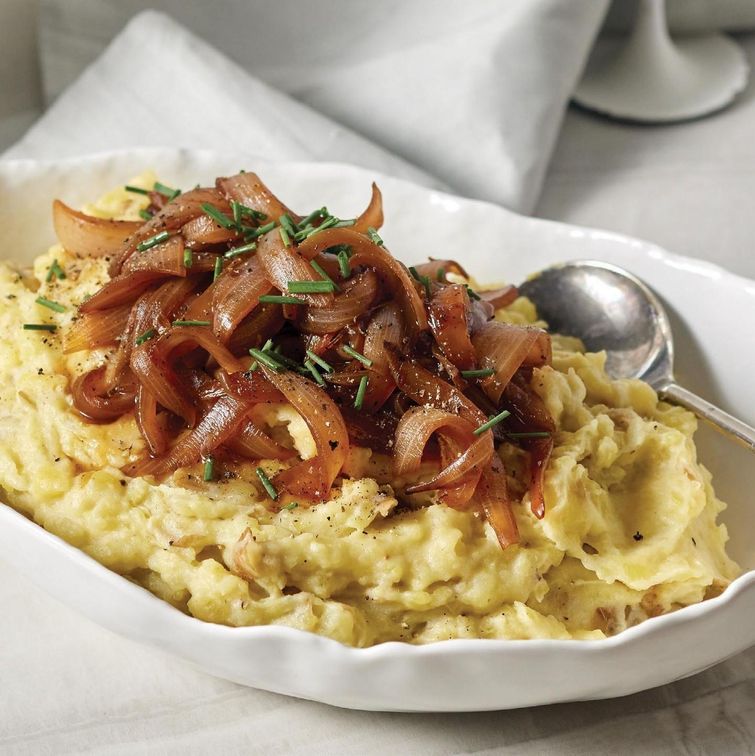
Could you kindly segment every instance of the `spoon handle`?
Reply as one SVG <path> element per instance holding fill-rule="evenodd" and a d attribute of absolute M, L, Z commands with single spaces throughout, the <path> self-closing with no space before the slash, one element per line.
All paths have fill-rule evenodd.
<path fill-rule="evenodd" d="M 662 398 L 671 402 L 682 406 L 714 425 L 728 436 L 751 450 L 755 452 L 755 429 L 674 382 L 670 382 L 659 389 L 659 393 Z"/>

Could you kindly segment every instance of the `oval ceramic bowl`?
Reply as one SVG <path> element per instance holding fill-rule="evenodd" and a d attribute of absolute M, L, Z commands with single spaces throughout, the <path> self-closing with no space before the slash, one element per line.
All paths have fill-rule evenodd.
<path fill-rule="evenodd" d="M 703 428 L 697 435 L 701 459 L 713 472 L 718 494 L 731 505 L 722 516 L 731 533 L 730 552 L 746 571 L 719 597 L 649 621 L 604 641 L 540 641 L 450 640 L 423 646 L 392 643 L 357 650 L 316 635 L 279 626 L 233 628 L 206 623 L 187 616 L 104 567 L 4 505 L 0 505 L 0 547 L 2 555 L 52 595 L 109 629 L 164 649 L 211 673 L 246 685 L 351 708 L 406 711 L 460 711 L 501 709 L 628 694 L 693 674 L 751 646 L 755 640 L 755 458 L 713 432 Z M 151 166 L 170 185 L 189 186 L 246 168 L 255 170 L 295 208 L 325 203 L 344 218 L 359 211 L 368 199 L 370 183 L 375 178 L 383 189 L 387 221 L 381 234 L 392 252 L 409 263 L 428 256 L 459 259 L 480 281 L 520 281 L 530 273 L 557 262 L 580 258 L 598 259 L 624 266 L 648 282 L 668 304 L 676 333 L 678 377 L 683 383 L 751 423 L 755 422 L 755 343 L 755 283 L 705 263 L 676 256 L 644 242 L 614 234 L 518 216 L 499 207 L 443 194 L 353 167 L 328 164 L 273 164 L 261 160 L 241 165 L 238 158 L 202 152 L 144 150 L 52 163 L 0 162 L 0 225 L 4 236 L 3 253 L 28 262 L 54 240 L 48 212 L 51 200 L 58 196 L 75 207 Z"/>

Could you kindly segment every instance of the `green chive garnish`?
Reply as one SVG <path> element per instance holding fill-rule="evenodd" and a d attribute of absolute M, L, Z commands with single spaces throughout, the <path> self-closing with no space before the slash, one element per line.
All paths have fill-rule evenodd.
<path fill-rule="evenodd" d="M 307 371 L 293 359 L 283 354 L 280 350 L 280 346 L 276 346 L 273 350 L 274 359 L 283 364 L 284 366 L 301 373 L 306 373 Z M 265 351 L 264 347 L 262 351 Z"/>
<path fill-rule="evenodd" d="M 306 354 L 310 360 L 318 365 L 322 368 L 327 372 L 330 373 L 334 372 L 334 368 L 317 354 L 310 350 L 306 350 Z"/>
<path fill-rule="evenodd" d="M 146 251 L 165 241 L 170 237 L 170 233 L 167 231 L 162 231 L 157 234 L 145 240 L 137 245 L 137 250 L 141 252 Z"/>
<path fill-rule="evenodd" d="M 53 324 L 23 324 L 23 330 L 56 332 L 57 326 Z"/>
<path fill-rule="evenodd" d="M 278 496 L 278 493 L 274 487 L 264 471 L 261 467 L 257 467 L 255 471 L 259 479 L 268 495 L 272 500 L 276 500 Z"/>
<path fill-rule="evenodd" d="M 291 293 L 303 294 L 312 293 L 332 293 L 335 288 L 334 282 L 326 279 L 321 281 L 287 281 L 287 290 Z"/>
<path fill-rule="evenodd" d="M 418 272 L 414 266 L 409 266 L 408 269 L 413 278 L 418 281 L 421 281 L 420 276 Z"/>
<path fill-rule="evenodd" d="M 178 327 L 186 326 L 189 327 L 206 327 L 211 325 L 211 321 L 199 320 L 174 320 L 172 323 L 173 326 Z"/>
<path fill-rule="evenodd" d="M 144 343 L 149 340 L 155 336 L 155 329 L 150 329 L 146 331 L 136 339 L 135 344 L 138 346 Z"/>
<path fill-rule="evenodd" d="M 551 436 L 551 432 L 541 431 L 539 432 L 506 432 L 506 435 L 510 438 L 546 438 Z"/>
<path fill-rule="evenodd" d="M 256 250 L 256 242 L 252 242 L 241 246 L 233 248 L 228 250 L 223 256 L 227 259 L 231 259 L 246 253 Z"/>
<path fill-rule="evenodd" d="M 57 259 L 54 259 L 47 273 L 45 281 L 50 282 L 54 276 L 55 277 L 60 280 L 65 279 L 66 275 L 62 268 L 60 266 Z"/>
<path fill-rule="evenodd" d="M 262 235 L 271 231 L 275 228 L 276 225 L 275 222 L 270 222 L 266 224 L 255 229 L 250 229 L 247 234 L 250 239 L 255 239 Z"/>
<path fill-rule="evenodd" d="M 234 200 L 231 200 L 230 203 L 231 208 L 234 222 L 236 226 L 240 226 L 241 224 L 243 214 L 242 211 L 242 205 Z"/>
<path fill-rule="evenodd" d="M 308 225 L 296 232 L 294 236 L 294 240 L 299 243 L 309 237 L 314 230 L 314 226 Z"/>
<path fill-rule="evenodd" d="M 500 413 L 492 417 L 472 432 L 476 435 L 478 435 L 488 430 L 503 420 L 511 414 L 508 410 L 505 410 Z"/>
<path fill-rule="evenodd" d="M 350 278 L 351 270 L 349 260 L 349 256 L 347 251 L 342 249 L 337 254 L 337 258 L 341 274 L 344 279 Z"/>
<path fill-rule="evenodd" d="M 473 290 L 472 288 L 467 285 L 466 286 L 467 292 L 469 297 L 474 300 L 480 300 L 481 298 L 478 293 Z"/>
<path fill-rule="evenodd" d="M 354 404 L 354 408 L 358 410 L 362 408 L 364 398 L 369 380 L 369 378 L 367 375 L 363 375 L 360 380 L 355 399 Z"/>
<path fill-rule="evenodd" d="M 342 348 L 345 353 L 356 359 L 364 365 L 369 368 L 373 365 L 373 361 L 362 354 L 353 349 L 350 345 L 346 344 Z"/>
<path fill-rule="evenodd" d="M 212 218 L 219 225 L 224 228 L 229 229 L 235 228 L 234 222 L 225 215 L 217 208 L 213 205 L 209 203 L 202 203 L 201 207 L 205 214 Z"/>
<path fill-rule="evenodd" d="M 204 461 L 203 480 L 206 482 L 212 481 L 214 477 L 214 460 L 211 456 L 206 458 L 205 463 Z"/>
<path fill-rule="evenodd" d="M 143 195 L 149 195 L 149 190 L 138 187 L 131 185 L 125 185 L 125 189 L 126 191 Z"/>
<path fill-rule="evenodd" d="M 321 265 L 314 260 L 310 261 L 311 267 L 326 281 L 330 283 L 335 291 L 340 291 L 340 288 L 332 279 L 322 267 Z"/>
<path fill-rule="evenodd" d="M 420 275 L 419 279 L 425 290 L 427 298 L 429 299 L 431 298 L 431 294 L 430 281 L 429 277 L 425 275 Z"/>
<path fill-rule="evenodd" d="M 282 372 L 285 367 L 276 360 L 270 354 L 259 349 L 251 348 L 248 353 L 260 363 L 273 370 L 276 372 Z"/>
<path fill-rule="evenodd" d="M 223 258 L 219 256 L 215 260 L 213 276 L 213 282 L 221 275 L 223 268 Z"/>
<path fill-rule="evenodd" d="M 379 246 L 383 246 L 384 242 L 377 232 L 373 227 L 368 227 L 367 234 L 373 243 Z"/>
<path fill-rule="evenodd" d="M 311 224 L 315 219 L 324 217 L 328 215 L 328 211 L 326 207 L 322 207 L 313 211 L 299 222 L 298 225 L 302 229 L 307 226 Z"/>
<path fill-rule="evenodd" d="M 325 230 L 334 226 L 339 223 L 339 219 L 334 216 L 329 216 L 323 220 L 319 227 L 315 228 L 315 232 Z"/>
<path fill-rule="evenodd" d="M 181 190 L 172 188 L 165 185 L 159 182 L 154 182 L 154 191 L 155 191 L 164 196 L 170 201 L 171 201 L 177 197 L 181 194 Z"/>
<path fill-rule="evenodd" d="M 298 502 L 291 502 L 282 508 L 291 511 L 298 507 Z"/>
<path fill-rule="evenodd" d="M 285 215 L 280 216 L 278 220 L 279 225 L 284 229 L 290 237 L 294 236 L 297 231 L 292 219 L 288 214 L 283 214 Z"/>
<path fill-rule="evenodd" d="M 445 280 L 446 273 L 445 268 L 442 267 L 438 269 L 436 276 L 437 281 L 441 282 Z"/>
<path fill-rule="evenodd" d="M 354 226 L 356 222 L 356 219 L 347 219 L 343 220 L 339 220 L 332 226 L 335 228 L 342 228 Z"/>
<path fill-rule="evenodd" d="M 262 303 L 299 305 L 307 303 L 303 300 L 296 297 L 281 295 L 263 295 L 259 297 L 259 301 Z"/>
<path fill-rule="evenodd" d="M 264 213 L 260 211 L 250 208 L 242 204 L 238 203 L 241 214 L 244 216 L 253 218 L 257 222 L 261 221 L 266 220 L 268 216 Z"/>
<path fill-rule="evenodd" d="M 291 246 L 291 240 L 287 231 L 284 227 L 280 226 L 278 230 L 281 238 L 284 244 L 284 246 L 289 247 Z"/>
<path fill-rule="evenodd" d="M 191 268 L 193 264 L 193 255 L 192 250 L 188 248 L 184 250 L 183 257 L 183 263 L 185 268 Z"/>
<path fill-rule="evenodd" d="M 140 209 L 138 212 L 139 215 L 143 220 L 148 221 L 152 219 L 154 214 L 149 211 L 144 209 Z"/>
<path fill-rule="evenodd" d="M 40 305 L 60 313 L 65 312 L 67 308 L 65 306 L 53 301 L 40 296 L 36 298 L 35 302 Z"/>
<path fill-rule="evenodd" d="M 311 360 L 305 360 L 304 365 L 311 374 L 315 380 L 318 385 L 323 386 L 325 385 L 325 381 L 320 373 L 317 368 Z"/>
<path fill-rule="evenodd" d="M 490 368 L 486 369 L 479 369 L 465 370 L 461 371 L 462 377 L 467 378 L 482 378 L 491 376 L 495 374 L 495 370 Z"/>

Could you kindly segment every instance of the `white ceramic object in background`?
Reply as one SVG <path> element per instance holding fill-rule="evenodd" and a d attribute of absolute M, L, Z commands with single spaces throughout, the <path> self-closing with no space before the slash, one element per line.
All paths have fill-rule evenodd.
<path fill-rule="evenodd" d="M 0 550 L 4 558 L 55 597 L 112 631 L 163 649 L 216 676 L 250 686 L 352 708 L 409 711 L 463 711 L 501 709 L 628 694 L 690 675 L 745 649 L 755 642 L 755 470 L 748 452 L 703 427 L 697 435 L 701 458 L 712 470 L 719 495 L 731 504 L 722 518 L 731 531 L 730 553 L 746 570 L 720 597 L 659 617 L 604 641 L 540 641 L 452 640 L 422 646 L 388 643 L 366 649 L 349 648 L 321 636 L 279 626 L 234 628 L 206 623 L 186 616 L 0 503 Z M 326 204 L 345 218 L 361 210 L 369 196 L 370 181 L 377 180 L 385 196 L 386 223 L 381 234 L 392 251 L 409 263 L 428 254 L 442 258 L 458 258 L 481 281 L 522 280 L 528 273 L 565 260 L 589 257 L 623 266 L 650 283 L 670 308 L 677 344 L 677 373 L 689 386 L 752 423 L 755 419 L 755 336 L 749 327 L 755 307 L 755 282 L 728 273 L 715 266 L 670 254 L 652 245 L 615 234 L 522 217 L 495 206 L 443 194 L 357 168 L 330 164 L 239 164 L 238 157 L 201 152 L 146 150 L 52 163 L 0 162 L 0 226 L 3 230 L 5 253 L 28 262 L 54 238 L 47 208 L 57 195 L 75 207 L 150 166 L 170 185 L 191 186 L 243 168 L 256 170 L 295 209 Z M 736 327 L 736 349 L 724 332 L 729 327 Z M 91 669 L 91 674 L 108 675 L 107 669 Z"/>
<path fill-rule="evenodd" d="M 743 52 L 735 42 L 721 34 L 698 35 L 672 40 L 669 34 L 665 14 L 665 0 L 640 0 L 637 19 L 629 40 L 618 50 L 616 40 L 601 40 L 589 60 L 584 75 L 573 96 L 574 101 L 587 108 L 615 118 L 651 123 L 680 121 L 700 117 L 714 112 L 729 104 L 747 83 L 749 68 Z"/>

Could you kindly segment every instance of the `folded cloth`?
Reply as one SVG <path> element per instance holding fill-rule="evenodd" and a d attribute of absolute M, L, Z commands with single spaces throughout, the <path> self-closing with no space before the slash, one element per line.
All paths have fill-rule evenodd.
<path fill-rule="evenodd" d="M 156 5 L 169 10 L 230 53 L 238 66 L 168 17 L 155 12 L 139 13 L 83 75 L 72 85 L 6 157 L 57 157 L 115 148 L 164 145 L 231 149 L 275 159 L 333 160 L 350 162 L 503 204 L 527 213 L 534 205 L 567 101 L 607 6 L 607 0 L 481 0 L 461 7 L 455 0 L 410 0 L 388 4 L 351 0 L 325 0 L 310 10 L 295 0 L 231 0 L 210 4 L 196 0 L 158 0 Z M 107 38 L 144 0 L 79 0 L 74 4 L 45 0 L 41 13 L 43 74 L 48 81 L 58 71 L 70 71 L 76 49 L 91 49 L 91 38 Z"/>

